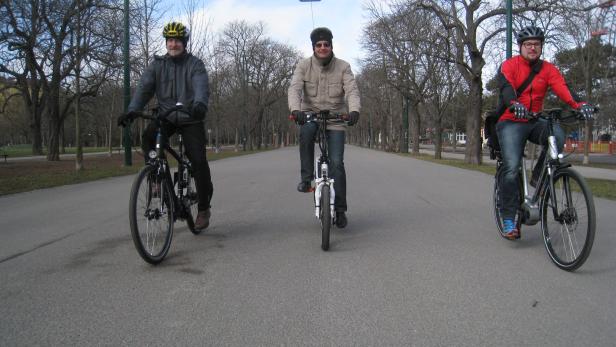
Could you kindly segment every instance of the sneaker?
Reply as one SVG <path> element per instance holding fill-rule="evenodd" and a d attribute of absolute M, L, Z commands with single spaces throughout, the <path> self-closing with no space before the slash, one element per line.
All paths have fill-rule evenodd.
<path fill-rule="evenodd" d="M 298 184 L 297 189 L 300 192 L 304 193 L 308 193 L 314 191 L 311 185 L 311 182 L 309 181 L 303 181 Z"/>
<path fill-rule="evenodd" d="M 199 211 L 196 218 L 194 227 L 196 228 L 194 229 L 201 230 L 206 229 L 209 225 L 209 221 L 211 214 L 209 207 L 208 209 L 201 211 Z"/>
<path fill-rule="evenodd" d="M 335 219 L 335 223 L 338 228 L 345 228 L 347 224 L 347 219 L 344 211 L 337 211 L 336 214 Z"/>
<path fill-rule="evenodd" d="M 519 232 L 516 225 L 515 221 L 512 219 L 504 219 L 503 222 L 503 226 L 502 233 L 503 237 L 504 237 L 511 240 L 518 238 Z"/>

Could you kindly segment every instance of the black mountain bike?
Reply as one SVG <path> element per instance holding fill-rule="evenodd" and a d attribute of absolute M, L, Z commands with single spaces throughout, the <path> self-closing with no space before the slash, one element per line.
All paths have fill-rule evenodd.
<path fill-rule="evenodd" d="M 334 179 L 329 176 L 329 162 L 327 142 L 327 121 L 333 121 L 343 122 L 348 121 L 348 114 L 332 113 L 328 110 L 324 110 L 317 112 L 304 112 L 307 116 L 307 122 L 317 122 L 319 126 L 316 135 L 316 139 L 321 153 L 320 157 L 316 160 L 315 171 L 315 186 L 313 189 L 314 193 L 315 215 L 319 220 L 321 225 L 322 236 L 321 245 L 322 250 L 328 251 L 330 243 L 330 233 L 331 227 L 334 222 L 335 210 L 334 202 L 335 198 Z M 290 119 L 295 120 L 294 116 L 290 116 Z"/>
<path fill-rule="evenodd" d="M 547 152 L 541 173 L 537 181 L 535 190 L 531 196 L 529 192 L 525 159 L 523 158 L 522 163 L 519 187 L 519 195 L 521 203 L 515 218 L 515 222 L 520 232 L 516 238 L 520 238 L 522 224 L 533 225 L 541 221 L 542 236 L 547 253 L 556 266 L 564 270 L 573 271 L 580 267 L 589 256 L 595 236 L 596 219 L 594 203 L 592 194 L 584 178 L 567 163 L 562 160 L 566 156 L 558 152 L 553 129 L 554 123 L 560 121 L 585 119 L 580 112 L 572 110 L 570 114 L 563 116 L 562 109 L 549 109 L 532 115 L 532 117 L 545 119 L 548 123 L 548 144 L 541 150 Z M 491 149 L 491 159 L 497 159 L 493 198 L 494 206 L 494 216 L 500 235 L 504 237 L 502 218 L 500 214 L 499 187 L 500 177 L 503 173 L 503 167 L 502 158 L 499 150 Z"/>
<path fill-rule="evenodd" d="M 190 113 L 179 104 L 161 115 L 156 108 L 151 115 L 140 114 L 139 117 L 153 121 L 156 126 L 156 149 L 146 153 L 146 164 L 135 177 L 130 194 L 129 213 L 131 233 L 135 246 L 140 256 L 147 262 L 151 264 L 158 264 L 164 259 L 170 247 L 174 228 L 174 221 L 179 220 L 185 220 L 192 233 L 198 234 L 202 231 L 195 228 L 194 221 L 198 212 L 198 198 L 191 164 L 184 152 L 182 136 L 180 126 L 177 139 L 178 147 L 177 153 L 169 144 L 168 137 L 161 125 L 170 121 L 166 118 L 173 112 L 178 112 L 190 117 Z M 178 162 L 177 170 L 172 173 L 165 153 L 169 153 Z"/>

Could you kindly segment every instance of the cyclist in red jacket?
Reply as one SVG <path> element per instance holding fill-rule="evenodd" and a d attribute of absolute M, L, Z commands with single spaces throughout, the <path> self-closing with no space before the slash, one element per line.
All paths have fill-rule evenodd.
<path fill-rule="evenodd" d="M 501 177 L 500 188 L 501 214 L 503 218 L 503 232 L 507 238 L 514 239 L 518 236 L 519 231 L 514 220 L 520 201 L 518 201 L 518 176 L 525 144 L 527 140 L 540 145 L 547 145 L 547 138 L 546 121 L 526 118 L 532 113 L 541 111 L 548 87 L 563 101 L 573 108 L 581 111 L 586 118 L 591 118 L 595 107 L 585 102 L 581 102 L 577 96 L 571 92 L 559 70 L 552 64 L 540 59 L 545 39 L 543 31 L 535 26 L 529 26 L 524 28 L 517 33 L 517 41 L 519 46 L 520 54 L 507 60 L 502 64 L 497 76 L 500 89 L 500 97 L 506 108 L 504 113 L 500 115 L 496 128 L 499 143 L 504 166 L 504 173 Z M 565 136 L 564 131 L 556 124 L 554 131 L 559 149 L 562 150 Z M 533 69 L 536 74 L 529 85 L 518 95 L 516 91 L 530 75 Z M 544 156 L 540 156 L 536 168 L 542 168 Z M 532 176 L 539 172 L 535 169 Z"/>

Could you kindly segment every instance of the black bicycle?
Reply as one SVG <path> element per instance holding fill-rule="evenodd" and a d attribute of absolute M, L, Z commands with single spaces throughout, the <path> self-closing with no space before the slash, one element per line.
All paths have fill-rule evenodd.
<path fill-rule="evenodd" d="M 562 160 L 566 155 L 559 153 L 553 128 L 555 122 L 571 120 L 583 120 L 584 116 L 579 111 L 571 110 L 568 115 L 563 115 L 562 109 L 548 109 L 530 116 L 536 118 L 542 118 L 547 121 L 548 137 L 548 144 L 542 148 L 546 155 L 542 170 L 536 184 L 536 188 L 532 195 L 529 192 L 525 159 L 523 157 L 519 185 L 519 196 L 521 203 L 515 218 L 515 222 L 520 232 L 516 238 L 521 238 L 521 224 L 533 225 L 541 221 L 542 236 L 547 253 L 556 266 L 564 270 L 573 271 L 580 267 L 588 258 L 594 241 L 596 222 L 595 208 L 592 194 L 584 178 L 567 163 Z M 499 183 L 503 170 L 502 158 L 498 149 L 491 148 L 491 159 L 497 159 L 493 198 L 494 206 L 494 216 L 500 235 L 506 238 L 503 233 L 503 223 L 500 210 L 501 204 L 499 200 Z"/>
<path fill-rule="evenodd" d="M 131 233 L 135 246 L 140 256 L 147 262 L 151 264 L 158 264 L 164 259 L 170 247 L 174 228 L 174 223 L 177 219 L 186 221 L 191 232 L 198 235 L 201 231 L 195 228 L 194 219 L 198 212 L 198 198 L 191 164 L 184 152 L 182 136 L 180 126 L 177 139 L 178 145 L 177 153 L 169 144 L 169 139 L 161 124 L 169 122 L 168 117 L 172 112 L 190 117 L 190 113 L 180 104 L 161 115 L 156 108 L 150 115 L 140 113 L 139 117 L 153 121 L 156 126 L 156 149 L 146 153 L 146 164 L 135 177 L 130 194 L 129 213 Z M 168 152 L 177 162 L 177 169 L 173 173 L 166 156 Z"/>
<path fill-rule="evenodd" d="M 330 232 L 332 224 L 334 224 L 335 208 L 334 204 L 335 198 L 334 179 L 329 176 L 329 161 L 327 143 L 327 127 L 328 121 L 344 122 L 348 120 L 348 114 L 332 113 L 328 110 L 323 110 L 318 112 L 309 111 L 305 113 L 307 117 L 307 122 L 317 122 L 319 126 L 317 131 L 316 138 L 321 153 L 320 157 L 316 160 L 315 171 L 315 187 L 313 188 L 315 209 L 315 216 L 320 220 L 322 237 L 321 244 L 321 250 L 328 251 L 330 243 Z M 290 119 L 295 121 L 295 117 L 291 114 Z"/>

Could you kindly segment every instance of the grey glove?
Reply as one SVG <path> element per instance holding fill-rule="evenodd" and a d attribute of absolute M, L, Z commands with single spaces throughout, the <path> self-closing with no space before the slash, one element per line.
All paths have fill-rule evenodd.
<path fill-rule="evenodd" d="M 349 115 L 348 125 L 351 126 L 355 125 L 358 122 L 359 118 L 359 112 L 355 111 L 351 111 Z"/>
<path fill-rule="evenodd" d="M 511 112 L 513 112 L 516 119 L 526 119 L 529 115 L 529 113 L 526 107 L 522 104 L 518 102 L 514 102 L 509 108 Z"/>
<path fill-rule="evenodd" d="M 202 120 L 205 118 L 207 111 L 207 106 L 202 103 L 198 102 L 193 105 L 192 110 L 193 117 L 198 120 Z"/>
<path fill-rule="evenodd" d="M 595 108 L 593 105 L 586 103 L 587 104 L 583 104 L 579 109 L 580 113 L 583 115 L 586 120 L 592 119 L 595 112 Z"/>
<path fill-rule="evenodd" d="M 303 112 L 298 110 L 293 110 L 292 112 L 293 118 L 294 116 L 295 121 L 298 125 L 302 125 L 306 123 L 307 119 L 307 115 Z"/>

